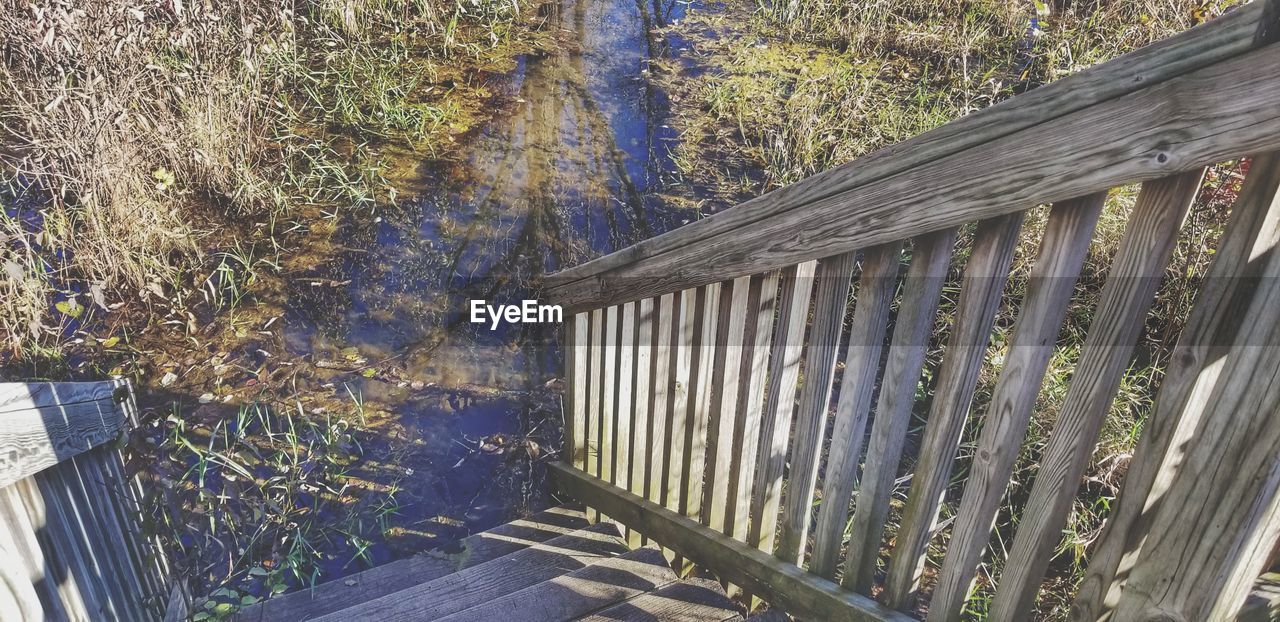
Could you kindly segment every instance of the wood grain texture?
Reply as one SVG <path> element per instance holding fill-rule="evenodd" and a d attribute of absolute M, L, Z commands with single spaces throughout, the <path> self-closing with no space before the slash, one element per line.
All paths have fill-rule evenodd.
<path fill-rule="evenodd" d="M 639 301 L 636 319 L 635 391 L 634 402 L 634 423 L 632 431 L 632 447 L 630 485 L 628 490 L 645 497 L 648 493 L 648 475 L 651 469 L 649 460 L 651 455 L 650 436 L 653 426 L 650 418 L 652 386 L 653 343 L 655 315 L 655 302 L 652 298 Z"/>
<path fill-rule="evenodd" d="M 904 443 L 910 423 L 916 392 L 955 242 L 956 230 L 950 229 L 916 239 L 913 245 L 911 263 L 905 282 L 886 363 L 853 519 L 842 584 L 869 596 L 875 576 L 884 526 Z"/>
<path fill-rule="evenodd" d="M 1003 496 L 1067 307 L 1106 196 L 1103 192 L 1053 206 L 1009 348 L 994 391 L 952 533 L 942 571 L 930 602 L 928 620 L 958 620 Z"/>
<path fill-rule="evenodd" d="M 627 551 L 614 524 L 600 523 L 591 527 L 542 542 L 495 560 L 481 564 L 375 599 L 353 604 L 347 608 L 312 619 L 318 622 L 336 622 L 357 619 L 376 619 L 385 622 L 405 622 L 434 619 L 461 612 L 514 591 L 558 577 L 621 554 Z M 603 514 L 613 516 L 606 508 L 600 507 Z"/>
<path fill-rule="evenodd" d="M 727 597 L 717 582 L 707 579 L 689 578 L 583 618 L 583 622 L 625 621 L 630 622 L 653 622 L 663 620 L 678 620 L 682 622 L 720 622 L 742 619 L 735 604 Z"/>
<path fill-rule="evenodd" d="M 547 285 L 558 286 L 606 273 L 615 268 L 697 244 L 723 233 L 736 231 L 757 221 L 896 175 L 988 142 L 1027 131 L 1050 120 L 1084 110 L 1253 50 L 1277 40 L 1277 2 L 1255 2 L 1213 21 L 1025 93 L 925 133 L 749 201 L 734 208 L 549 277 Z"/>
<path fill-rule="evenodd" d="M 882 601 L 894 609 L 905 610 L 912 608 L 925 560 L 925 553 L 937 515 L 940 501 L 950 478 L 951 469 L 986 352 L 993 324 L 1007 280 L 1024 213 L 1019 212 L 979 223 L 964 274 L 954 320 L 934 394 L 914 476 L 898 531 Z"/>
<path fill-rule="evenodd" d="M 674 385 L 673 345 L 677 338 L 672 329 L 677 329 L 675 318 L 675 294 L 665 294 L 658 299 L 656 310 L 656 329 L 654 337 L 653 385 L 651 393 L 651 418 L 653 425 L 651 433 L 650 475 L 648 481 L 648 500 L 667 507 L 666 466 L 665 462 L 670 453 L 667 449 L 670 445 L 668 420 L 672 411 L 669 404 Z"/>
<path fill-rule="evenodd" d="M 727 535 L 746 542 L 750 520 L 750 510 L 755 472 L 761 445 L 761 424 L 765 398 L 765 390 L 776 308 L 780 273 L 776 271 L 752 278 L 747 306 L 749 314 L 744 339 L 750 351 L 743 357 L 738 390 L 740 406 L 732 443 L 738 450 L 734 452 L 731 467 L 729 497 L 731 501 L 726 521 L 729 525 Z"/>
<path fill-rule="evenodd" d="M 124 413 L 115 395 L 119 384 L 113 381 L 98 383 L 73 383 L 65 390 L 61 384 L 42 383 L 31 385 L 22 384 L 4 385 L 4 400 L 9 410 L 0 414 L 3 427 L 0 431 L 0 487 L 8 485 L 117 438 L 124 431 L 125 421 Z M 71 401 L 59 402 L 63 398 Z"/>
<path fill-rule="evenodd" d="M 564 354 L 566 362 L 565 375 L 566 382 L 565 395 L 567 403 L 565 413 L 569 420 L 565 426 L 569 433 L 565 444 L 568 455 L 565 460 L 580 469 L 585 469 L 587 450 L 586 425 L 587 411 L 587 391 L 589 384 L 588 368 L 589 328 L 589 315 L 584 313 L 572 315 L 564 330 Z"/>
<path fill-rule="evenodd" d="M 691 368 L 694 348 L 697 307 L 697 290 L 685 290 L 680 293 L 677 324 L 674 328 L 676 338 L 671 386 L 671 415 L 668 433 L 666 506 L 683 514 L 687 507 L 685 495 L 687 440 L 689 424 Z"/>
<path fill-rule="evenodd" d="M 616 430 L 618 415 L 618 376 L 620 327 L 619 318 L 619 307 L 615 305 L 605 309 L 603 338 L 599 343 L 603 359 L 601 411 L 599 434 L 600 469 L 598 476 L 603 480 L 611 483 L 615 481 L 615 468 L 617 456 Z"/>
<path fill-rule="evenodd" d="M 1037 204 L 1057 202 L 1122 185 L 1164 177 L 1251 152 L 1280 148 L 1280 109 L 1272 104 L 1280 97 L 1280 76 L 1269 69 L 1280 63 L 1280 46 L 1269 46 L 973 146 L 888 177 L 805 203 L 803 208 L 773 213 L 768 217 L 640 261 L 626 263 L 585 280 L 547 290 L 544 297 L 570 309 L 589 308 L 772 269 L 1012 212 Z"/>
<path fill-rule="evenodd" d="M 439 622 L 471 622 L 479 620 L 518 620 L 522 622 L 560 622 L 577 618 L 628 599 L 659 589 L 675 581 L 676 577 L 660 551 L 655 548 L 641 548 L 616 557 L 603 560 L 576 571 L 498 597 L 457 613 L 439 618 Z"/>
<path fill-rule="evenodd" d="M 863 255 L 856 302 L 844 361 L 845 365 L 833 426 L 830 449 L 828 454 L 809 570 L 834 581 L 846 522 L 849 501 L 857 480 L 866 423 L 873 397 L 892 302 L 896 291 L 903 244 L 896 242 L 868 249 Z"/>
<path fill-rule="evenodd" d="M 601 472 L 601 450 L 600 439 L 601 421 L 604 415 L 602 386 L 603 382 L 604 341 L 604 309 L 597 309 L 590 312 L 590 336 L 589 340 L 590 360 L 589 379 L 590 377 L 586 433 L 587 457 L 586 470 L 598 476 Z"/>
<path fill-rule="evenodd" d="M 742 277 L 722 285 L 719 306 L 718 331 L 716 341 L 717 355 L 713 371 L 706 477 L 706 524 L 725 533 L 731 532 L 731 526 L 727 521 L 732 503 L 730 494 L 733 458 L 738 449 L 734 442 L 738 417 L 741 368 L 747 346 L 745 342 L 748 317 L 751 277 Z"/>
<path fill-rule="evenodd" d="M 812 324 L 806 346 L 805 361 L 805 381 L 801 388 L 792 443 L 785 504 L 781 519 L 780 540 L 776 553 L 780 559 L 797 564 L 802 563 L 807 542 L 819 465 L 827 424 L 827 417 L 845 312 L 849 297 L 856 253 L 849 252 L 819 260 L 815 275 L 816 289 Z"/>
<path fill-rule="evenodd" d="M 1237 342 L 1232 345 L 1208 399 L 1187 406 L 1204 410 L 1181 465 L 1159 501 L 1148 537 L 1129 573 L 1113 618 L 1117 620 L 1227 620 L 1235 617 L 1259 575 L 1265 570 L 1280 537 L 1280 253 L 1274 248 L 1254 260 L 1265 265 L 1246 313 L 1236 316 L 1241 328 Z"/>
<path fill-rule="evenodd" d="M 717 573 L 722 580 L 741 585 L 748 593 L 769 595 L 772 604 L 794 615 L 819 620 L 846 621 L 895 620 L 905 622 L 911 618 L 883 607 L 868 598 L 842 590 L 836 584 L 806 572 L 752 546 L 733 539 L 694 520 L 671 511 L 557 463 L 549 463 L 548 468 L 562 489 L 666 547 L 673 549 Z"/>
<path fill-rule="evenodd" d="M 636 326 L 635 322 L 636 302 L 623 304 L 619 320 L 619 338 L 617 384 L 617 411 L 613 449 L 615 460 L 614 483 L 625 489 L 631 490 L 630 480 L 632 452 L 631 437 L 634 412 L 633 404 L 634 394 L 635 350 Z"/>
<path fill-rule="evenodd" d="M 299 622 L 335 612 L 361 602 L 386 596 L 504 556 L 554 538 L 576 532 L 589 526 L 586 515 L 580 510 L 568 507 L 555 507 L 526 518 L 518 519 L 486 531 L 466 537 L 461 541 L 462 551 L 456 555 L 446 556 L 423 554 L 377 566 L 344 578 L 324 583 L 315 590 L 303 589 L 281 595 L 240 611 L 234 619 L 249 622 Z"/>
<path fill-rule="evenodd" d="M 804 339 L 817 262 L 807 262 L 784 270 L 780 287 L 778 320 L 773 342 L 765 409 L 762 413 L 760 451 L 758 459 L 756 484 L 752 494 L 751 517 L 747 543 L 765 551 L 774 551 L 788 444 L 804 347 Z"/>
<path fill-rule="evenodd" d="M 1253 297 L 1250 283 L 1261 269 L 1255 260 L 1280 244 L 1280 203 L 1277 199 L 1280 182 L 1280 155 L 1264 154 L 1253 158 L 1251 169 L 1232 212 L 1231 218 L 1168 365 L 1152 413 L 1141 436 L 1117 502 L 1094 552 L 1070 613 L 1073 620 L 1100 620 L 1118 603 L 1122 589 L 1137 554 L 1149 534 L 1156 510 L 1171 481 L 1170 474 L 1177 472 L 1203 412 L 1203 404 L 1218 379 L 1230 345 L 1236 343 L 1240 317 Z"/>
<path fill-rule="evenodd" d="M 1043 577 L 1062 533 L 1099 434 L 1111 407 L 1144 325 L 1152 301 L 1174 247 L 1181 224 L 1201 186 L 1203 170 L 1145 183 L 1132 210 L 1126 232 L 1112 263 L 1067 392 L 1040 462 L 1032 492 L 1023 510 L 1010 555 L 1004 566 L 990 614 L 992 620 L 1022 621 L 1030 615 Z"/>
<path fill-rule="evenodd" d="M 700 288 L 698 292 L 695 328 L 695 342 L 693 350 L 692 375 L 684 470 L 685 476 L 681 483 L 682 491 L 683 514 L 692 517 L 701 517 L 705 522 L 704 507 L 704 482 L 707 459 L 707 441 L 710 418 L 713 372 L 717 354 L 715 345 L 721 284 L 715 283 Z"/>

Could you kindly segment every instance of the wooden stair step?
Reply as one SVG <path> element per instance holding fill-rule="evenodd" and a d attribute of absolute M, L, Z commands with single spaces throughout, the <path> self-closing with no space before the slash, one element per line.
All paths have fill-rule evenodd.
<path fill-rule="evenodd" d="M 580 619 L 592 622 L 621 621 L 636 622 L 680 621 L 685 622 L 719 622 L 744 619 L 735 603 L 728 598 L 718 581 L 699 578 L 689 578 L 627 601 Z"/>
<path fill-rule="evenodd" d="M 463 550 L 454 554 L 444 554 L 433 551 L 375 567 L 350 576 L 320 584 L 313 589 L 303 589 L 269 599 L 239 612 L 237 620 L 251 622 L 295 622 L 307 620 L 412 587 L 510 554 L 533 545 L 586 528 L 589 524 L 582 510 L 571 506 L 562 506 L 546 510 L 527 518 L 519 519 L 467 537 L 460 541 Z"/>
<path fill-rule="evenodd" d="M 596 525 L 531 546 L 499 558 L 405 589 L 316 618 L 328 622 L 356 619 L 375 619 L 381 622 L 404 622 L 439 618 L 475 607 L 508 594 L 625 553 L 627 549 L 615 524 L 601 523 Z"/>
<path fill-rule="evenodd" d="M 558 622 L 573 619 L 668 585 L 678 579 L 658 547 L 651 546 L 634 550 L 614 558 L 606 559 L 572 572 L 548 580 L 440 619 L 448 622 L 503 620 L 519 620 L 523 622 Z"/>

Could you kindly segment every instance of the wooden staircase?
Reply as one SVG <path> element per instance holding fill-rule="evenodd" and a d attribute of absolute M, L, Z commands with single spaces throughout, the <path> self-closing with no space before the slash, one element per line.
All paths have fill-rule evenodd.
<path fill-rule="evenodd" d="M 651 545 L 630 550 L 616 525 L 607 521 L 591 525 L 582 510 L 559 506 L 463 539 L 461 552 L 451 555 L 423 554 L 263 602 L 240 613 L 237 620 L 274 622 L 358 620 L 393 622 L 416 620 L 478 621 L 483 620 L 557 621 L 570 620 L 677 620 L 718 621 L 743 619 L 737 605 L 727 598 L 719 582 L 697 578 L 679 579 L 661 551 Z"/>

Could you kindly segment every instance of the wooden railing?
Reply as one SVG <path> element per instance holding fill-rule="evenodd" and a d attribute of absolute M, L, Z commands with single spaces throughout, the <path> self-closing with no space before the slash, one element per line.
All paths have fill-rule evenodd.
<path fill-rule="evenodd" d="M 140 530 L 142 492 L 137 478 L 127 474 L 116 442 L 135 418 L 136 409 L 127 381 L 0 384 L 0 620 L 153 620 L 186 618 L 186 595 L 174 581 L 165 557 Z"/>
<path fill-rule="evenodd" d="M 1094 548 L 1071 613 L 1075 619 L 1224 619 L 1233 616 L 1264 569 L 1280 533 L 1280 203 L 1280 50 L 1276 0 L 1247 4 L 1213 22 L 1020 96 L 864 158 L 551 277 L 542 297 L 566 306 L 566 457 L 553 469 L 565 490 L 618 521 L 793 614 L 819 619 L 889 619 L 926 610 L 929 620 L 958 620 L 974 582 L 1107 192 L 1118 186 L 1142 183 L 1037 472 L 996 587 L 990 618 L 1017 621 L 1029 616 L 1099 434 L 1127 367 L 1183 221 L 1208 165 L 1252 156 L 1248 175 L 1173 356 L 1102 539 Z M 886 527 L 947 268 L 958 253 L 967 258 L 936 381 L 926 383 L 928 411 L 906 497 L 891 535 Z M 1052 204 L 1012 338 L 999 365 L 988 359 L 988 344 L 1026 210 Z M 944 546 L 938 539 L 938 514 L 965 426 L 983 421 L 961 501 Z M 969 412 L 983 366 L 999 372 L 987 409 Z M 926 551 L 945 551 L 927 602 L 919 602 Z"/>

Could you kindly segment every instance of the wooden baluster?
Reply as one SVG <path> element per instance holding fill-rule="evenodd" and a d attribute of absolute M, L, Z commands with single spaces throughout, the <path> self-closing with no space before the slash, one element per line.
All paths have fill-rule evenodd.
<path fill-rule="evenodd" d="M 735 424 L 733 446 L 739 449 L 732 454 L 729 496 L 731 501 L 727 518 L 728 528 L 725 533 L 740 541 L 747 541 L 750 513 L 750 505 L 761 438 L 761 424 L 768 367 L 780 273 L 775 271 L 752 278 L 747 306 L 748 314 L 744 342 L 750 351 L 743 357 L 740 375 L 738 420 Z"/>
<path fill-rule="evenodd" d="M 587 471 L 597 477 L 601 477 L 602 461 L 601 429 L 605 410 L 603 406 L 604 332 L 604 309 L 591 310 L 591 320 L 589 344 L 590 350 L 590 366 L 589 373 L 590 381 L 586 432 L 587 444 Z M 587 512 L 588 521 L 594 522 L 599 519 L 598 512 L 589 508 Z M 594 442 L 594 450 L 590 447 Z"/>
<path fill-rule="evenodd" d="M 1175 471 L 1160 474 L 1170 482 L 1158 500 L 1147 500 L 1155 505 L 1151 526 L 1124 584 L 1113 620 L 1233 620 L 1259 575 L 1265 570 L 1280 538 L 1280 247 L 1274 246 L 1251 260 L 1262 271 L 1247 311 L 1233 315 L 1240 329 L 1226 356 L 1219 363 L 1221 371 L 1204 401 L 1188 400 L 1188 409 L 1202 410 L 1188 444 L 1181 446 L 1184 457 Z"/>
<path fill-rule="evenodd" d="M 565 393 L 568 403 L 566 414 L 569 419 L 567 426 L 569 433 L 565 443 L 568 455 L 563 458 L 579 469 L 585 469 L 587 449 L 586 429 L 587 393 L 589 382 L 588 356 L 589 338 L 589 316 L 581 312 L 570 317 L 568 324 L 564 328 L 564 355 L 566 359 L 565 382 Z"/>
<path fill-rule="evenodd" d="M 634 387 L 634 379 L 636 315 L 636 303 L 632 301 L 622 305 L 619 329 L 620 333 L 619 337 L 616 400 L 616 415 L 613 452 L 615 457 L 614 484 L 625 490 L 631 490 L 632 451 L 631 438 L 632 430 Z M 639 535 L 627 528 L 624 535 L 630 546 L 639 547 Z"/>
<path fill-rule="evenodd" d="M 682 514 L 686 511 L 686 502 L 681 491 L 685 477 L 686 453 L 686 441 L 689 413 L 691 366 L 694 344 L 697 291 L 690 289 L 681 292 L 678 308 L 678 324 L 673 330 L 678 334 L 674 356 L 675 365 L 672 374 L 670 410 L 671 414 L 668 432 L 668 456 L 666 506 Z"/>
<path fill-rule="evenodd" d="M 805 359 L 805 382 L 801 388 L 795 433 L 791 447 L 791 461 L 785 507 L 782 517 L 781 541 L 776 552 L 780 559 L 801 565 L 807 538 L 820 456 L 822 449 L 843 319 L 851 287 L 851 275 L 855 262 L 855 252 L 851 251 L 819 260 L 816 275 L 817 287 L 813 317 Z"/>
<path fill-rule="evenodd" d="M 865 427 L 875 385 L 891 305 L 896 289 L 903 244 L 899 241 L 868 249 L 864 254 L 855 307 L 845 359 L 845 365 L 828 456 L 810 567 L 810 572 L 834 580 L 849 503 L 857 478 L 857 470 L 861 457 Z"/>
<path fill-rule="evenodd" d="M 782 481 L 803 350 L 803 343 L 817 263 L 810 261 L 786 269 L 783 274 L 779 296 L 779 315 L 771 349 L 772 353 L 765 407 L 761 424 L 760 452 L 757 462 L 757 481 L 752 494 L 751 517 L 747 543 L 765 551 L 774 550 L 781 495 Z"/>
<path fill-rule="evenodd" d="M 707 451 L 707 437 L 710 418 L 713 373 L 716 359 L 716 333 L 721 284 L 717 283 L 699 287 L 695 344 L 692 363 L 693 377 L 690 394 L 689 421 L 684 469 L 686 474 L 682 499 L 686 501 L 683 513 L 687 516 L 706 522 L 704 514 L 704 480 Z"/>
<path fill-rule="evenodd" d="M 636 317 L 636 338 L 634 415 L 632 431 L 631 469 L 629 491 L 643 497 L 647 496 L 649 474 L 652 469 L 650 462 L 650 436 L 653 425 L 650 416 L 652 406 L 651 399 L 654 384 L 652 374 L 653 355 L 654 349 L 653 342 L 655 301 L 651 298 L 639 300 Z"/>
<path fill-rule="evenodd" d="M 1154 517 L 1171 484 L 1170 474 L 1178 472 L 1186 453 L 1184 449 L 1194 438 L 1211 391 L 1221 374 L 1229 345 L 1238 342 L 1237 333 L 1242 327 L 1239 319 L 1252 297 L 1252 278 L 1259 271 L 1255 259 L 1280 244 L 1280 201 L 1276 200 L 1280 183 L 1280 154 L 1273 153 L 1255 157 L 1214 258 L 1166 370 L 1152 415 L 1148 419 L 1128 470 L 1118 502 L 1106 524 L 1101 540 L 1092 556 L 1071 611 L 1072 620 L 1098 620 L 1119 603 L 1121 591 L 1142 546 L 1150 534 Z"/>
<path fill-rule="evenodd" d="M 1042 457 L 1030 497 L 1022 513 L 1012 551 L 1004 567 L 990 615 L 992 620 L 1024 620 L 1030 615 L 1040 584 L 1074 501 L 1098 435 L 1113 402 L 1177 238 L 1179 228 L 1200 187 L 1204 172 L 1200 170 L 1145 183 L 1130 217 L 1125 234 L 1110 269 L 1067 394 Z"/>
<path fill-rule="evenodd" d="M 678 329 L 675 320 L 675 294 L 667 294 L 659 297 L 656 309 L 656 330 L 653 337 L 655 355 L 653 362 L 653 389 L 650 396 L 652 428 L 651 433 L 650 474 L 648 480 L 648 499 L 668 508 L 666 479 L 667 467 L 666 460 L 669 456 L 668 418 L 672 411 L 669 407 L 670 397 L 675 385 L 672 357 L 675 350 L 672 346 L 678 337 L 673 333 L 673 327 Z"/>
<path fill-rule="evenodd" d="M 717 354 L 712 377 L 710 419 L 708 439 L 709 448 L 705 471 L 707 475 L 704 523 L 715 530 L 728 533 L 731 529 L 726 521 L 731 503 L 729 494 L 732 460 L 738 448 L 734 445 L 735 425 L 740 407 L 738 387 L 745 344 L 746 326 L 751 277 L 745 275 L 723 285 L 720 292 L 718 326 L 716 341 Z"/>
<path fill-rule="evenodd" d="M 842 584 L 868 596 L 874 580 L 889 503 L 911 417 L 914 400 L 955 241 L 956 229 L 948 229 L 915 239 L 910 268 L 906 278 L 875 413 L 875 419 L 865 461 L 864 474 L 859 490 Z"/>
<path fill-rule="evenodd" d="M 949 480 L 952 465 L 985 355 L 991 331 L 1009 273 L 1024 213 L 1018 212 L 979 223 L 965 271 L 953 326 L 936 386 L 913 480 L 897 534 L 883 600 L 889 607 L 908 611 L 912 606 L 925 559 L 925 554 L 941 500 Z"/>
<path fill-rule="evenodd" d="M 1065 313 L 1107 193 L 1097 193 L 1056 205 L 1052 209 L 1013 338 L 994 392 L 957 517 L 939 582 L 930 603 L 928 620 L 955 620 L 959 618 L 1004 493 Z"/>
<path fill-rule="evenodd" d="M 619 341 L 619 307 L 613 306 L 605 310 L 604 337 L 602 342 L 603 356 L 602 399 L 602 409 L 600 439 L 600 449 L 601 459 L 599 476 L 604 482 L 615 483 L 616 445 L 615 433 L 617 414 L 617 397 Z"/>

